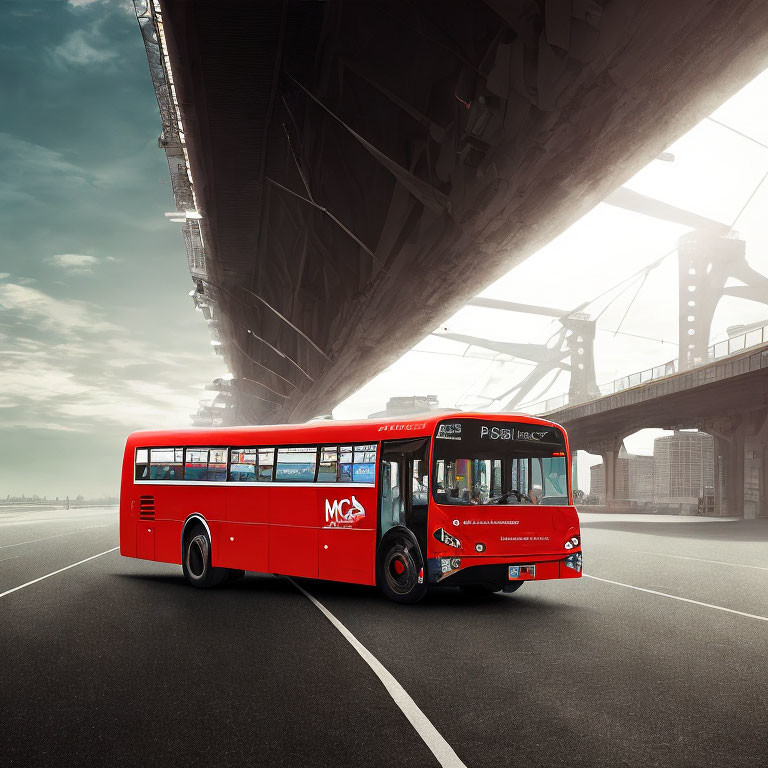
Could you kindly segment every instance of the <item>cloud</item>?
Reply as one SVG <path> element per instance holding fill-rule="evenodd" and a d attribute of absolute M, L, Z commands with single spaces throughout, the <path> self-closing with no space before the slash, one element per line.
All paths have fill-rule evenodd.
<path fill-rule="evenodd" d="M 67 189 L 68 200 L 85 184 L 91 181 L 92 177 L 88 172 L 67 160 L 62 153 L 7 133 L 0 132 L 0 154 L 3 158 L 3 172 L 0 176 L 0 213 L 6 214 L 15 206 L 21 206 L 23 211 L 38 208 L 46 208 L 46 215 L 50 215 L 49 205 L 61 205 L 61 195 L 57 192 L 62 186 Z"/>
<path fill-rule="evenodd" d="M 69 253 L 67 254 L 56 254 L 46 258 L 47 262 L 53 265 L 71 272 L 87 273 L 91 273 L 94 266 L 100 262 L 96 257 L 90 255 Z"/>
<path fill-rule="evenodd" d="M 42 175 L 46 172 L 55 174 L 62 173 L 69 177 L 73 176 L 83 177 L 83 170 L 65 159 L 62 153 L 28 141 L 12 134 L 0 132 L 0 149 L 3 153 L 4 159 L 13 164 L 9 167 L 4 163 L 4 175 L 14 179 L 15 185 L 19 185 L 19 177 L 14 178 L 16 173 L 21 170 L 27 173 L 31 171 Z M 26 181 L 28 176 L 21 177 Z"/>
<path fill-rule="evenodd" d="M 35 402 L 44 402 L 62 396 L 81 396 L 94 389 L 90 385 L 76 380 L 74 372 L 65 370 L 52 365 L 44 360 L 34 359 L 28 359 L 20 366 L 3 365 L 3 396 L 7 401 L 14 396 L 21 396 L 27 400 Z"/>
<path fill-rule="evenodd" d="M 199 356 L 188 350 L 159 348 L 155 338 L 132 335 L 125 329 L 106 320 L 103 309 L 83 301 L 58 299 L 36 288 L 7 282 L 0 284 L 0 381 L 0 431 L 16 430 L 23 426 L 34 429 L 95 434 L 111 430 L 120 433 L 148 427 L 166 427 L 188 423 L 202 396 L 201 383 L 194 384 L 199 366 Z"/>
<path fill-rule="evenodd" d="M 35 288 L 14 283 L 0 284 L 0 320 L 4 325 L 21 326 L 28 325 L 39 331 L 64 335 L 82 332 L 89 334 L 100 333 L 117 330 L 117 326 L 103 319 L 99 310 L 86 302 L 56 299 Z"/>
<path fill-rule="evenodd" d="M 72 8 L 77 9 L 87 8 L 89 6 L 93 6 L 97 5 L 109 8 L 117 8 L 123 11 L 133 13 L 134 9 L 132 0 L 67 0 L 68 5 Z"/>
<path fill-rule="evenodd" d="M 62 43 L 53 49 L 54 58 L 62 63 L 75 66 L 88 66 L 96 64 L 103 64 L 115 58 L 116 54 L 114 50 L 94 47 L 88 39 L 94 35 L 87 35 L 85 30 L 76 30 L 68 35 Z"/>

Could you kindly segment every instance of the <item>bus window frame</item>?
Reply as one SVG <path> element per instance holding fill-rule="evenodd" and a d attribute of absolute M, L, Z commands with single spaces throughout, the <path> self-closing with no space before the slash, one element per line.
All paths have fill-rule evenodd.
<path fill-rule="evenodd" d="M 378 487 L 379 469 L 381 450 L 381 440 L 334 443 L 301 443 L 257 445 L 228 444 L 224 445 L 187 445 L 161 446 L 141 444 L 134 445 L 133 480 L 134 484 L 168 484 L 198 486 L 207 485 L 241 487 L 270 484 L 276 487 L 290 486 L 301 487 L 313 486 L 320 487 L 332 486 L 351 487 Z M 170 480 L 136 480 L 136 455 L 138 450 L 147 450 L 150 459 L 152 450 L 175 450 L 180 448 L 183 452 L 182 470 L 185 470 L 187 449 L 195 450 L 218 449 L 227 451 L 227 472 L 226 479 L 222 481 Z M 276 481 L 277 457 L 279 448 L 311 448 L 316 447 L 316 456 L 314 480 L 297 482 L 283 481 Z M 233 449 L 245 451 L 253 450 L 257 451 L 271 448 L 273 452 L 272 478 L 268 481 L 231 481 L 231 459 Z M 354 466 L 354 448 L 361 445 L 372 446 L 376 457 L 374 464 L 374 478 L 373 483 L 343 482 L 341 478 L 341 449 L 347 447 L 352 451 L 352 466 Z M 317 482 L 321 453 L 323 448 L 336 448 L 337 452 L 336 482 Z M 152 462 L 148 461 L 146 465 L 148 472 Z"/>
<path fill-rule="evenodd" d="M 134 484 L 139 483 L 151 483 L 184 482 L 184 479 L 171 481 L 165 480 L 152 480 L 148 477 L 145 481 L 136 479 L 136 467 L 139 465 L 136 459 L 136 455 L 139 450 L 148 450 L 146 466 L 148 475 L 151 475 L 151 467 L 153 463 L 158 465 L 163 462 L 152 462 L 152 450 L 171 450 L 175 452 L 178 448 L 182 450 L 182 460 L 180 466 L 184 474 L 186 447 L 177 445 L 162 445 L 158 446 L 154 445 L 137 445 L 134 449 L 133 475 L 134 479 Z M 175 466 L 176 461 L 169 463 Z"/>
<path fill-rule="evenodd" d="M 538 426 L 556 429 L 562 437 L 562 446 L 558 449 L 564 453 L 565 467 L 566 486 L 567 491 L 565 504 L 542 504 L 524 505 L 516 504 L 508 506 L 558 507 L 574 505 L 572 494 L 572 456 L 566 430 L 556 424 L 530 424 L 534 428 Z M 430 441 L 431 448 L 430 467 L 432 474 L 430 478 L 430 502 L 438 506 L 495 506 L 486 504 L 480 505 L 461 504 L 455 505 L 447 505 L 436 498 L 437 493 L 438 461 L 449 461 L 444 457 L 438 458 L 438 450 L 439 445 L 437 432 L 442 422 L 438 420 Z M 523 455 L 518 457 L 506 457 L 507 462 L 510 458 L 518 458 L 518 491 L 522 475 L 519 468 L 523 460 L 528 466 L 525 477 L 529 492 L 532 488 L 532 480 L 533 476 L 532 463 L 534 459 L 551 458 L 546 456 Z M 526 423 L 511 420 L 507 423 L 515 426 Z M 502 464 L 502 479 L 504 473 Z M 544 489 L 542 484 L 542 499 Z M 543 474 L 543 465 L 540 466 Z M 470 461 L 475 461 L 471 457 Z"/>
<path fill-rule="evenodd" d="M 183 458 L 184 476 L 182 480 L 185 482 L 196 483 L 213 483 L 217 484 L 229 482 L 229 471 L 231 451 L 231 447 L 226 446 L 185 445 L 183 448 Z M 206 463 L 206 480 L 188 480 L 186 476 L 187 460 L 187 451 L 208 451 L 208 460 Z M 210 452 L 213 450 L 224 450 L 226 453 L 226 459 L 225 480 L 212 480 L 208 478 L 208 474 L 211 463 L 210 460 Z"/>

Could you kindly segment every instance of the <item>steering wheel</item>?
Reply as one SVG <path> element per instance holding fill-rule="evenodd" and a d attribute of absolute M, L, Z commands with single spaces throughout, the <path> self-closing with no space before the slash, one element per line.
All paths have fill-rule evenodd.
<path fill-rule="evenodd" d="M 511 493 L 516 495 L 518 499 L 518 503 L 524 500 L 532 504 L 534 503 L 533 499 L 528 495 L 518 490 L 512 490 Z"/>
<path fill-rule="evenodd" d="M 490 502 L 498 504 L 502 503 L 507 500 L 511 496 L 517 496 L 517 503 L 521 503 L 524 499 L 533 504 L 532 499 L 526 494 L 515 489 L 512 489 L 498 496 L 489 499 Z"/>

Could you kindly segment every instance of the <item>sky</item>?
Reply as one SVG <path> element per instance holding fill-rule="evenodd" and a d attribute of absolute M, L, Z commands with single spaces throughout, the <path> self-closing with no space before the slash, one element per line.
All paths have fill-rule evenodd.
<path fill-rule="evenodd" d="M 0 497 L 32 493 L 49 496 L 118 494 L 121 457 L 126 436 L 137 428 L 188 425 L 208 382 L 226 372 L 220 357 L 213 355 L 206 324 L 187 294 L 192 288 L 181 233 L 162 214 L 174 209 L 167 165 L 157 143 L 160 121 L 142 41 L 131 4 L 123 1 L 4 0 L 0 40 L 0 405 Z"/>
<path fill-rule="evenodd" d="M 129 0 L 5 0 L 0 40 L 0 404 L 0 495 L 92 496 L 118 493 L 121 451 L 127 434 L 135 429 L 187 425 L 208 381 L 227 374 L 222 359 L 213 354 L 207 327 L 188 296 L 191 286 L 181 234 L 162 214 L 174 208 L 165 156 L 156 144 L 161 125 L 141 38 Z M 674 256 L 665 260 L 645 278 L 612 290 L 632 273 L 673 249 L 686 228 L 602 204 L 492 286 L 477 285 L 481 296 L 515 301 L 523 285 L 527 301 L 568 310 L 587 302 L 586 311 L 597 317 L 596 371 L 599 384 L 677 357 L 677 269 Z M 764 73 L 669 148 L 674 162 L 651 161 L 626 186 L 699 214 L 732 224 L 747 243 L 748 262 L 768 275 L 768 184 L 760 185 L 768 166 L 768 124 L 764 119 L 768 88 L 768 73 Z M 336 418 L 359 418 L 382 409 L 390 395 L 438 394 L 442 406 L 474 407 L 489 402 L 530 370 L 529 365 L 431 335 L 334 410 Z M 545 317 L 466 307 L 434 329 L 504 340 L 545 344 L 559 326 Z M 767 319 L 768 306 L 726 298 L 717 309 L 710 342 L 725 338 L 727 326 Z M 629 451 L 649 453 L 659 430 L 647 430 L 626 440 Z M 532 392 L 529 402 L 567 392 L 568 376 L 560 376 L 549 389 Z M 452 355 L 452 379 L 444 377 L 435 355 Z M 581 456 L 583 478 L 597 458 Z"/>

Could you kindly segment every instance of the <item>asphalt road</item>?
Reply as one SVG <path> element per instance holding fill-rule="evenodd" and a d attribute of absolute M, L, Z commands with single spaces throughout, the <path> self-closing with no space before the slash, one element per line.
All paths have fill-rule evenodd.
<path fill-rule="evenodd" d="M 474 599 L 452 590 L 436 593 L 417 606 L 392 605 L 370 588 L 303 580 L 299 584 L 328 609 L 391 673 L 468 768 L 483 766 L 766 766 L 768 751 L 768 520 L 745 522 L 647 516 L 582 515 L 586 573 L 597 578 L 524 585 L 516 594 Z M 324 614 L 287 579 L 253 574 L 231 588 L 202 592 L 185 586 L 179 567 L 122 558 L 112 551 L 0 597 L 0 753 L 4 765 L 369 766 L 436 766 L 440 764 L 368 665 Z M 0 593 L 118 546 L 115 509 L 65 512 L 0 512 Z"/>

